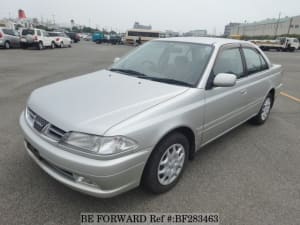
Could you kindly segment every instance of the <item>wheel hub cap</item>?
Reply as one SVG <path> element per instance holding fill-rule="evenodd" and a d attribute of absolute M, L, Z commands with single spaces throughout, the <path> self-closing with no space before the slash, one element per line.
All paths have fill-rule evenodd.
<path fill-rule="evenodd" d="M 271 108 L 271 102 L 270 98 L 267 98 L 264 103 L 263 106 L 262 110 L 261 117 L 262 120 L 266 120 L 266 118 L 267 118 Z"/>
<path fill-rule="evenodd" d="M 172 145 L 166 150 L 161 159 L 158 166 L 158 172 L 157 174 L 158 180 L 162 185 L 166 185 L 170 184 L 178 177 L 182 170 L 185 158 L 185 152 L 184 147 L 180 144 L 175 144 L 173 145 Z"/>

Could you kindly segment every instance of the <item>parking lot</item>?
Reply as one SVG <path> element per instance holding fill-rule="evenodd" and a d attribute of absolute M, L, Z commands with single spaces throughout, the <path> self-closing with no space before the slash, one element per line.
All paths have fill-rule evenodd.
<path fill-rule="evenodd" d="M 58 81 L 108 67 L 115 57 L 122 56 L 133 48 L 126 46 L 97 45 L 90 42 L 81 42 L 70 48 L 38 51 L 29 49 L 25 50 L 18 49 L 6 50 L 0 49 L 0 204 L 0 224 L 9 224 L 70 225 L 79 224 L 79 217 L 81 212 L 210 212 L 219 213 L 221 220 L 221 224 L 230 225 L 234 224 L 249 225 L 269 224 L 276 225 L 293 225 L 300 224 L 300 67 L 300 51 L 292 53 L 286 52 L 268 52 L 271 61 L 284 65 L 283 93 L 278 96 L 270 117 L 264 126 L 255 127 L 246 123 L 201 150 L 189 164 L 184 175 L 176 187 L 169 192 L 162 195 L 152 195 L 139 188 L 111 199 L 97 199 L 69 189 L 46 174 L 32 161 L 26 153 L 23 145 L 23 136 L 18 124 L 19 115 L 26 105 L 26 101 L 31 91 L 41 86 Z"/>

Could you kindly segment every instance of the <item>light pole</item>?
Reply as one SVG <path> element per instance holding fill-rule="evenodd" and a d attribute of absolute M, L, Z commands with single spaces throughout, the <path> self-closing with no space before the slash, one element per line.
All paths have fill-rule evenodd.
<path fill-rule="evenodd" d="M 280 11 L 279 15 L 275 28 L 275 36 L 274 34 L 275 38 L 276 39 L 278 31 L 279 24 L 281 16 L 281 12 Z"/>

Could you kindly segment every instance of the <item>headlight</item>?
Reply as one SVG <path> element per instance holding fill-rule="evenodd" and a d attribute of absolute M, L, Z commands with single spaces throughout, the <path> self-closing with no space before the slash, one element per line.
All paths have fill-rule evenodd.
<path fill-rule="evenodd" d="M 77 132 L 68 132 L 63 139 L 62 143 L 65 144 L 72 146 L 76 148 L 84 150 L 95 154 L 102 155 L 109 155 L 136 149 L 138 147 L 137 143 L 133 140 L 123 136 L 119 136 L 107 137 L 88 134 Z"/>

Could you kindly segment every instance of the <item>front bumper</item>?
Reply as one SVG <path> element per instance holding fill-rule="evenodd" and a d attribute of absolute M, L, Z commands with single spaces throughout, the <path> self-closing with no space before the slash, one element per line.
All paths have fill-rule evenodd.
<path fill-rule="evenodd" d="M 59 146 L 49 142 L 41 137 L 38 133 L 29 126 L 25 118 L 24 113 L 22 113 L 20 119 L 20 125 L 25 137 L 25 147 L 28 153 L 35 162 L 47 173 L 55 179 L 75 190 L 94 196 L 104 198 L 112 197 L 139 186 L 144 167 L 149 155 L 151 152 L 151 148 L 132 153 L 119 158 L 111 159 L 103 159 L 103 160 L 87 158 L 83 156 L 77 155 L 59 148 Z M 78 181 L 75 177 L 83 177 L 92 182 L 90 184 Z"/>

